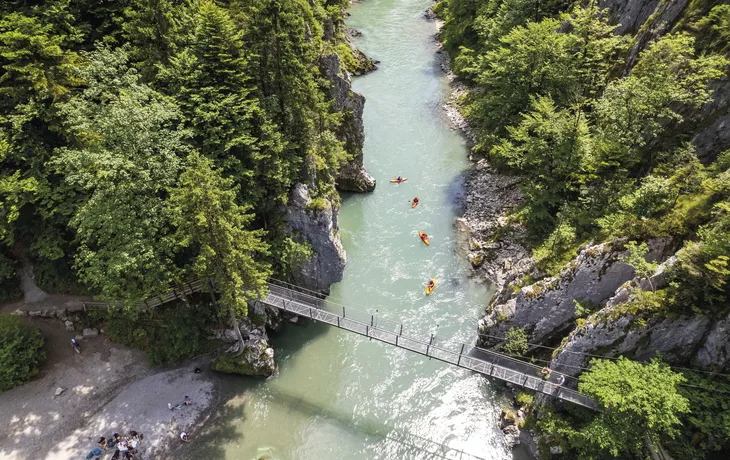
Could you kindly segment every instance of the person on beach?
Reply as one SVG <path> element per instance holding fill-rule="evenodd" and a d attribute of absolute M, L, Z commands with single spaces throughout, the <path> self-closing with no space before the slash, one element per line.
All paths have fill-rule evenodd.
<path fill-rule="evenodd" d="M 191 405 L 192 403 L 189 397 L 190 396 L 185 396 L 183 403 L 183 404 L 187 406 L 187 405 Z"/>
<path fill-rule="evenodd" d="M 107 441 L 105 437 L 100 437 L 98 441 L 98 444 L 100 448 L 105 449 L 107 448 Z"/>
<path fill-rule="evenodd" d="M 180 435 L 181 440 L 184 442 L 189 442 L 188 432 L 183 431 Z"/>

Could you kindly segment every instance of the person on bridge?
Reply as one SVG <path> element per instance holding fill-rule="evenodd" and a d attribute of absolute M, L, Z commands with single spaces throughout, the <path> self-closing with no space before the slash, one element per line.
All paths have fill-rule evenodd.
<path fill-rule="evenodd" d="M 564 385 L 565 381 L 565 376 L 561 374 L 558 379 L 557 383 L 561 386 Z"/>
<path fill-rule="evenodd" d="M 552 370 L 548 367 L 543 367 L 541 371 L 541 374 L 545 380 L 549 380 Z"/>

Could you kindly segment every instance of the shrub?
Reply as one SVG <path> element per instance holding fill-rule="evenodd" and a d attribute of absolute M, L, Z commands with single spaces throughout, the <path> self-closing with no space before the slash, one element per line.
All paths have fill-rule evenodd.
<path fill-rule="evenodd" d="M 534 400 L 534 395 L 532 394 L 521 391 L 517 394 L 516 400 L 517 404 L 521 406 L 530 406 L 533 404 Z"/>
<path fill-rule="evenodd" d="M 183 307 L 166 311 L 162 319 L 163 325 L 154 329 L 147 352 L 147 359 L 151 365 L 156 366 L 175 362 L 181 359 L 192 357 L 202 351 L 206 342 L 206 318 L 196 309 Z"/>
<path fill-rule="evenodd" d="M 16 315 L 0 315 L 0 391 L 4 391 L 26 382 L 38 373 L 40 363 L 46 356 L 43 349 L 44 339 L 39 329 L 25 324 Z"/>
<path fill-rule="evenodd" d="M 518 356 L 522 356 L 528 351 L 527 335 L 523 329 L 518 327 L 511 327 L 506 334 L 506 342 L 504 346 L 504 351 L 508 354 Z"/>

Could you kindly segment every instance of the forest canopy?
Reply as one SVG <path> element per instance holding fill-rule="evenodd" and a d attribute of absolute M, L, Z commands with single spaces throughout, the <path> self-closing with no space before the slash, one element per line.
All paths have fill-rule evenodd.
<path fill-rule="evenodd" d="M 134 301 L 165 291 L 171 283 L 197 276 L 214 277 L 236 311 L 245 313 L 245 299 L 236 290 L 263 290 L 263 281 L 273 271 L 291 270 L 291 254 L 308 254 L 307 246 L 294 242 L 282 222 L 282 208 L 295 181 L 307 181 L 313 197 L 337 200 L 333 178 L 350 154 L 336 134 L 346 114 L 335 110 L 329 96 L 329 84 L 318 68 L 319 57 L 339 51 L 345 64 L 353 62 L 351 47 L 344 45 L 344 0 L 104 0 L 3 1 L 0 7 L 0 268 L 4 297 L 16 295 L 16 275 L 21 263 L 32 263 L 40 287 L 57 292 L 82 292 L 106 299 Z"/>
<path fill-rule="evenodd" d="M 730 54 L 727 46 L 730 9 L 722 2 L 692 2 L 674 27 L 638 40 L 630 34 L 618 33 L 620 26 L 608 10 L 601 10 L 596 1 L 444 0 L 435 9 L 445 20 L 441 38 L 451 55 L 455 72 L 471 86 L 460 102 L 477 139 L 475 150 L 501 172 L 520 177 L 519 187 L 525 199 L 510 221 L 525 227 L 539 268 L 548 275 L 556 275 L 585 243 L 625 238 L 639 242 L 667 236 L 683 247 L 673 270 L 675 282 L 662 294 L 662 308 L 683 312 L 702 311 L 718 316 L 730 312 L 730 249 L 726 223 L 730 193 L 730 153 L 711 145 L 699 153 L 690 141 L 711 115 L 713 90 L 727 80 Z M 655 18 L 649 18 L 643 28 L 644 35 Z"/>

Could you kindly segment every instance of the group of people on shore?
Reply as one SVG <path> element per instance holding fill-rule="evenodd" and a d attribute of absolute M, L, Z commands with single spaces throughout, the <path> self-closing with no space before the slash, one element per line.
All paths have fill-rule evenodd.
<path fill-rule="evenodd" d="M 180 409 L 186 406 L 192 405 L 191 399 L 186 394 L 183 401 L 173 406 L 171 403 L 168 403 L 168 408 L 171 410 L 175 410 Z M 179 436 L 182 442 L 189 442 L 189 435 L 186 431 L 182 431 Z"/>
<path fill-rule="evenodd" d="M 98 447 L 94 448 L 86 457 L 87 460 L 93 459 L 98 460 L 107 452 L 112 449 L 115 450 L 109 460 L 130 460 L 139 459 L 137 446 L 144 436 L 136 431 L 131 431 L 126 436 L 121 436 L 117 431 L 109 438 L 101 436 L 97 442 Z"/>

